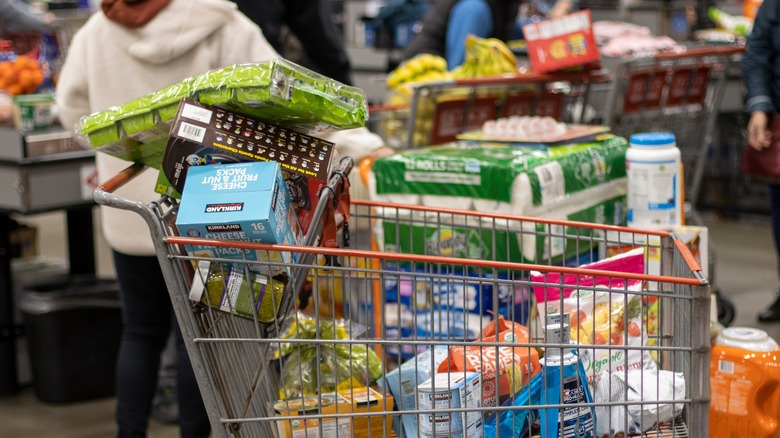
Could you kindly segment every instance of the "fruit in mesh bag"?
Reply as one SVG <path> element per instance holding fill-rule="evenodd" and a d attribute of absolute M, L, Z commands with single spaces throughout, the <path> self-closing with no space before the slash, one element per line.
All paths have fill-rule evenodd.
<path fill-rule="evenodd" d="M 44 81 L 44 74 L 38 62 L 32 58 L 24 55 L 21 55 L 12 61 L 8 60 L 0 62 L 0 90 L 3 90 L 12 95 L 29 94 L 34 92 Z"/>

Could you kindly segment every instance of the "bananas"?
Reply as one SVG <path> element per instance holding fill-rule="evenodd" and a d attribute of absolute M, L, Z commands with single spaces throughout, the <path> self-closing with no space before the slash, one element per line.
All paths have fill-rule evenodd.
<path fill-rule="evenodd" d="M 428 82 L 452 79 L 450 75 L 447 71 L 447 64 L 444 58 L 430 54 L 420 54 L 404 62 L 387 75 L 387 88 L 394 89 L 410 83 Z"/>
<path fill-rule="evenodd" d="M 473 35 L 469 35 L 465 43 L 466 53 L 465 60 L 463 64 L 452 71 L 453 77 L 457 79 L 463 79 L 496 76 L 507 74 L 515 74 L 517 71 L 517 61 L 514 55 L 504 42 L 495 38 L 479 38 Z"/>

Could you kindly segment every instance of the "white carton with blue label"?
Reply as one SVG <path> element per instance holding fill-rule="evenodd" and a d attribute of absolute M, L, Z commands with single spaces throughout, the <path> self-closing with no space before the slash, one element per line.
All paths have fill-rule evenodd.
<path fill-rule="evenodd" d="M 480 410 L 482 398 L 482 391 L 481 374 L 477 372 L 437 373 L 431 378 L 418 386 L 418 410 L 435 411 L 461 408 L 472 409 L 465 412 L 455 413 L 439 412 L 423 414 L 419 414 L 419 424 L 421 436 L 425 438 L 435 435 L 437 436 L 465 438 L 481 438 L 483 434 L 483 415 Z"/>
<path fill-rule="evenodd" d="M 448 345 L 437 345 L 424 351 L 400 365 L 400 367 L 386 374 L 385 379 L 380 381 L 380 386 L 386 386 L 393 396 L 398 410 L 403 411 L 412 411 L 416 409 L 417 403 L 417 389 L 419 385 L 431 378 L 440 364 L 448 359 L 449 349 Z M 408 438 L 418 438 L 418 419 L 416 414 L 404 414 L 399 417 L 393 416 L 394 430 L 399 431 L 403 428 L 404 436 Z"/>
<path fill-rule="evenodd" d="M 248 162 L 232 164 L 219 164 L 191 167 L 188 172 L 176 222 L 180 234 L 184 236 L 223 240 L 241 241 L 261 243 L 298 245 L 301 240 L 299 224 L 279 164 L 275 162 Z M 195 245 L 187 249 L 191 255 L 202 257 L 214 257 L 261 262 L 248 265 L 250 270 L 267 275 L 277 275 L 288 270 L 281 265 L 269 265 L 262 262 L 290 263 L 293 257 L 291 253 L 247 250 L 233 248 Z"/>

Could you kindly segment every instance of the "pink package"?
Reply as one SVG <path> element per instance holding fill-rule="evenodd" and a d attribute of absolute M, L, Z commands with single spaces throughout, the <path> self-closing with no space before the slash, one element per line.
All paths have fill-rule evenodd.
<path fill-rule="evenodd" d="M 536 271 L 531 271 L 531 281 L 535 283 L 544 283 L 550 285 L 561 285 L 570 287 L 534 285 L 533 290 L 537 303 L 541 303 L 561 299 L 561 291 L 563 291 L 563 297 L 568 298 L 577 288 L 588 288 L 598 286 L 614 289 L 621 289 L 627 286 L 632 286 L 641 280 L 629 280 L 627 285 L 625 279 L 601 276 L 595 277 L 588 275 L 550 273 L 543 273 Z M 591 264 L 582 265 L 580 268 L 624 273 L 643 274 L 645 264 L 643 248 L 638 248 Z"/>

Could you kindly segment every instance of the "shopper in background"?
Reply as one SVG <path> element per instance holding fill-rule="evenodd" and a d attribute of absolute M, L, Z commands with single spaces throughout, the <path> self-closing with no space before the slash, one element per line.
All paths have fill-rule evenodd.
<path fill-rule="evenodd" d="M 773 113 L 777 112 L 777 106 L 780 102 L 780 0 L 764 0 L 756 15 L 753 29 L 747 40 L 747 49 L 742 60 L 742 71 L 747 91 L 747 109 L 750 114 L 748 125 L 748 143 L 750 147 L 760 150 L 769 147 L 772 141 L 780 141 L 780 138 L 773 138 L 769 122 Z M 780 184 L 770 184 L 772 228 L 775 242 L 776 255 L 780 255 Z M 763 312 L 758 315 L 758 321 L 763 322 L 780 321 L 780 293 L 773 303 Z"/>
<path fill-rule="evenodd" d="M 408 59 L 422 53 L 428 53 L 444 57 L 447 61 L 447 67 L 451 70 L 461 65 L 465 58 L 465 43 L 467 35 L 471 34 L 482 38 L 493 37 L 506 41 L 514 37 L 516 30 L 515 24 L 521 0 L 442 0 L 436 4 L 428 14 L 424 21 L 422 29 L 405 50 L 402 59 Z"/>
<path fill-rule="evenodd" d="M 226 65 L 272 59 L 278 55 L 265 40 L 259 28 L 236 9 L 235 5 L 225 0 L 103 0 L 101 13 L 94 14 L 72 39 L 57 87 L 57 100 L 62 123 L 71 128 L 82 116 L 120 104 L 188 77 Z M 173 321 L 171 303 L 154 250 L 147 225 L 137 214 L 104 207 L 101 211 L 103 233 L 113 251 L 115 265 L 123 301 L 123 331 L 117 367 L 117 397 L 116 420 L 120 437 L 145 437 L 163 349 Z M 178 377 L 177 382 L 181 437 L 207 437 L 210 432 L 208 418 L 177 326 Z M 159 198 L 153 191 L 157 175 L 155 170 L 147 170 L 117 193 L 144 202 Z M 130 163 L 98 152 L 96 158 L 99 179 L 104 182 Z"/>
<path fill-rule="evenodd" d="M 51 28 L 56 18 L 53 13 L 39 13 L 35 11 L 26 3 L 20 0 L 0 0 L 0 33 L 15 32 L 43 31 Z"/>
<path fill-rule="evenodd" d="M 344 48 L 342 37 L 334 22 L 334 16 L 331 0 L 233 0 L 238 6 L 239 10 L 260 26 L 265 36 L 277 52 L 286 55 L 282 27 L 286 26 L 302 44 L 307 59 L 312 64 L 306 67 L 345 84 L 351 84 L 349 59 Z"/>
<path fill-rule="evenodd" d="M 279 56 L 263 36 L 259 28 L 236 9 L 236 5 L 226 0 L 102 0 L 102 13 L 95 13 L 74 36 L 61 72 L 56 94 L 60 117 L 65 126 L 75 126 L 80 117 L 123 103 L 191 76 L 231 64 L 268 61 Z M 123 332 L 117 368 L 117 423 L 120 437 L 145 437 L 157 379 L 161 353 L 173 321 L 171 304 L 147 225 L 138 214 L 106 207 L 101 207 L 102 231 L 113 252 L 115 266 L 123 300 Z M 207 437 L 210 429 L 204 406 L 177 326 L 177 386 L 181 435 L 185 437 Z M 333 133 L 323 137 L 333 141 L 342 156 L 352 156 L 357 162 L 368 156 L 378 156 L 393 152 L 384 146 L 380 138 L 362 128 Z M 148 169 L 117 191 L 118 195 L 144 203 L 160 198 L 153 190 L 158 171 Z M 98 152 L 96 158 L 99 181 L 105 181 L 128 166 L 129 162 Z"/>

